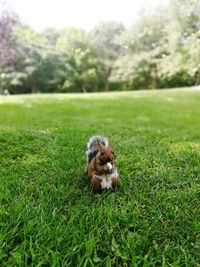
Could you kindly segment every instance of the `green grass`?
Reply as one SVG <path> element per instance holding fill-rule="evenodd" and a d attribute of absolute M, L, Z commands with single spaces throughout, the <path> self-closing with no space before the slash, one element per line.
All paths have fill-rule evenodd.
<path fill-rule="evenodd" d="M 0 141 L 1 170 L 0 187 L 0 266 L 145 266 L 200 266 L 200 116 L 200 91 L 192 89 L 151 91 L 121 93 L 106 93 L 90 95 L 45 95 L 0 97 L 0 126 L 1 130 Z M 88 138 L 94 134 L 101 134 L 109 138 L 117 155 L 117 164 L 121 179 L 117 191 L 113 193 L 105 192 L 95 197 L 90 191 L 84 171 L 86 161 L 85 148 Z"/>

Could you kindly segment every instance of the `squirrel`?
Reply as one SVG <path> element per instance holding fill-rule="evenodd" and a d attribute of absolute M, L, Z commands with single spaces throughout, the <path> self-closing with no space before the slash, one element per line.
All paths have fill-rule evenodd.
<path fill-rule="evenodd" d="M 91 188 L 94 193 L 99 193 L 104 189 L 115 189 L 119 176 L 115 163 L 115 157 L 116 157 L 111 145 L 108 140 L 108 139 L 102 136 L 92 136 L 89 140 L 87 144 L 86 154 L 87 158 L 86 173 L 89 176 Z"/>

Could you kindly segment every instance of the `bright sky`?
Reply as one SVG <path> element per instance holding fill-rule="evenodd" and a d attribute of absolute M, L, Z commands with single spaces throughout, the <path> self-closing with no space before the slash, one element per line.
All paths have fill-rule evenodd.
<path fill-rule="evenodd" d="M 36 30 L 40 31 L 47 27 L 63 28 L 72 26 L 79 27 L 89 30 L 93 27 L 100 21 L 108 21 L 112 20 L 122 22 L 126 26 L 130 26 L 138 17 L 141 9 L 148 10 L 152 9 L 158 5 L 166 5 L 170 0 L 7 0 L 7 2 L 12 9 L 14 11 L 19 15 L 22 21 L 33 27 Z"/>

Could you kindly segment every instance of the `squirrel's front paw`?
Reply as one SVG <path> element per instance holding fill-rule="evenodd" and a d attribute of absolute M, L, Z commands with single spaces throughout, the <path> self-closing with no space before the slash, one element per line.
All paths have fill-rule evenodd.
<path fill-rule="evenodd" d="M 113 168 L 111 163 L 109 161 L 108 163 L 104 165 L 104 171 L 110 171 L 108 172 L 112 171 L 112 167 Z"/>

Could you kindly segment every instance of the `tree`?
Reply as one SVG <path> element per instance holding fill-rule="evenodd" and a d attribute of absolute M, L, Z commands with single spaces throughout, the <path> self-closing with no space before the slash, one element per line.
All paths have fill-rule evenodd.
<path fill-rule="evenodd" d="M 178 86 L 188 86 L 199 83 L 199 75 L 200 69 L 199 65 L 200 59 L 199 51 L 200 47 L 199 43 L 200 13 L 200 4 L 199 0 L 192 0 L 186 1 L 176 0 L 172 0 L 169 6 L 163 9 L 157 9 L 154 13 L 149 15 L 145 14 L 141 16 L 139 21 L 123 33 L 120 39 L 121 44 L 129 49 L 116 60 L 112 80 L 125 84 L 134 89 L 141 88 L 175 87 Z"/>
<path fill-rule="evenodd" d="M 103 22 L 105 23 L 101 23 L 94 28 L 90 33 L 90 35 L 91 41 L 94 47 L 95 54 L 98 60 L 99 64 L 98 72 L 104 74 L 102 75 L 105 80 L 105 91 L 109 91 L 110 89 L 109 79 L 113 70 L 113 65 L 122 49 L 121 45 L 118 42 L 120 36 L 124 29 L 124 27 L 121 23 L 111 22 Z"/>
<path fill-rule="evenodd" d="M 42 34 L 36 32 L 26 25 L 22 24 L 16 15 L 6 10 L 0 16 L 0 87 L 9 89 L 11 93 L 59 92 L 89 92 L 103 90 L 127 90 L 147 88 L 149 89 L 182 86 L 188 86 L 200 83 L 200 13 L 200 0 L 171 0 L 168 6 L 163 8 L 157 8 L 154 12 L 141 14 L 139 20 L 131 27 L 126 30 L 122 24 L 114 22 L 107 22 L 101 23 L 88 33 L 81 29 L 72 28 L 58 31 L 52 28 L 44 30 Z"/>
<path fill-rule="evenodd" d="M 67 30 L 63 32 L 63 35 L 58 38 L 56 46 L 59 51 L 66 54 L 66 64 L 67 68 L 66 77 L 65 81 L 61 90 L 63 91 L 67 91 L 71 90 L 76 91 L 80 91 L 84 92 L 97 90 L 97 73 L 96 68 L 97 64 L 94 56 L 93 49 L 87 34 L 82 30 L 73 28 Z"/>
<path fill-rule="evenodd" d="M 131 87 L 137 89 L 138 87 L 153 88 L 158 88 L 160 83 L 159 82 L 159 78 L 158 69 L 159 61 L 162 59 L 163 55 L 167 53 L 167 48 L 165 36 L 165 30 L 166 20 L 163 14 L 164 10 L 157 10 L 156 14 L 141 14 L 141 19 L 129 29 L 124 32 L 121 36 L 120 43 L 122 46 L 127 48 L 122 55 L 118 57 L 115 66 L 115 70 L 112 77 L 113 81 L 115 79 L 121 82 L 125 82 L 131 84 Z M 135 80 L 131 82 L 131 80 Z"/>
<path fill-rule="evenodd" d="M 45 37 L 48 41 L 48 44 L 52 46 L 52 47 L 56 47 L 55 46 L 59 37 L 61 37 L 61 32 L 56 29 L 52 28 L 46 28 L 42 33 L 41 35 Z"/>
<path fill-rule="evenodd" d="M 16 45 L 15 39 L 13 38 L 12 31 L 13 26 L 17 24 L 19 20 L 18 21 L 18 17 L 14 14 L 13 14 L 8 11 L 3 10 L 1 14 L 0 15 L 0 75 L 0 90 L 2 91 L 6 86 L 7 77 L 9 72 L 14 70 L 16 66 L 17 62 L 18 56 L 15 49 Z"/>

